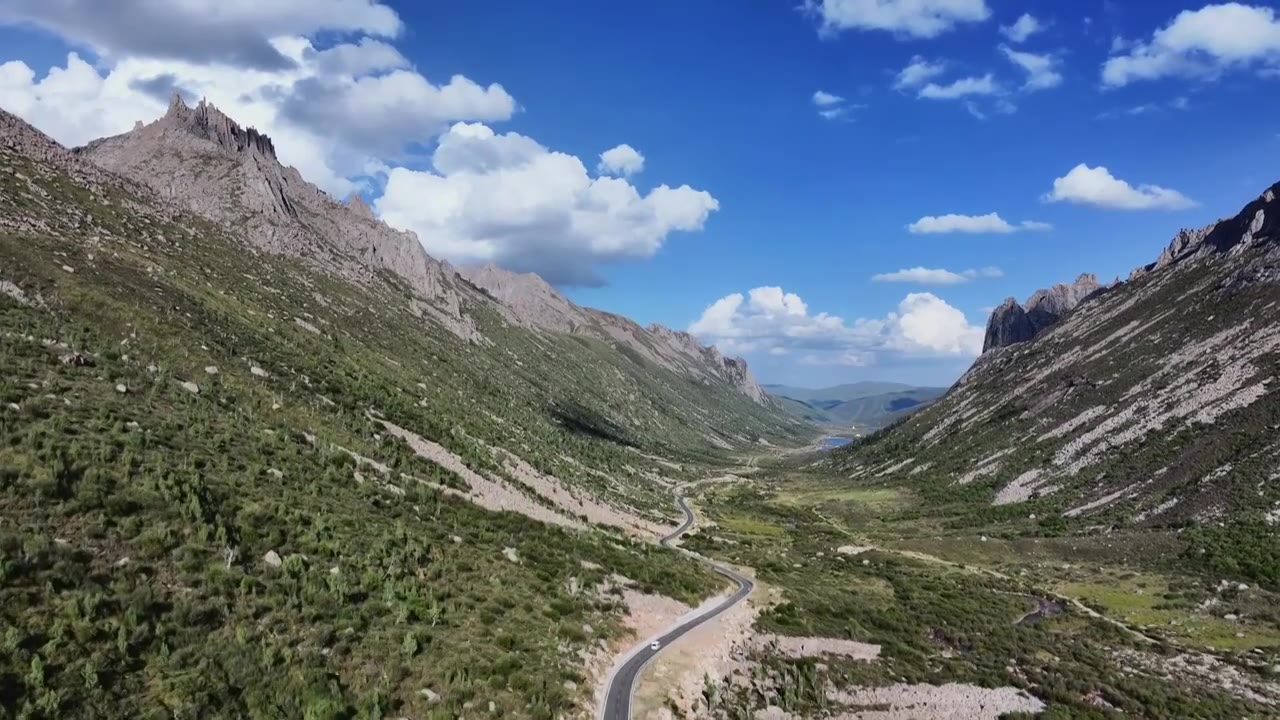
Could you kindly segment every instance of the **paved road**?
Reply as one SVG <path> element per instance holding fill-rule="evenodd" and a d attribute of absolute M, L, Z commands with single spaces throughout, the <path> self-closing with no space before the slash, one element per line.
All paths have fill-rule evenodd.
<path fill-rule="evenodd" d="M 748 595 L 754 586 L 752 581 L 726 567 L 707 561 L 714 571 L 735 583 L 739 587 L 734 594 L 705 613 L 687 620 L 658 638 L 661 650 L 655 651 L 650 648 L 651 639 L 636 647 L 626 661 L 611 677 L 599 718 L 603 720 L 630 720 L 632 695 L 636 680 L 641 671 L 658 653 L 672 642 L 736 604 Z M 670 543 L 687 531 L 694 524 L 695 518 L 684 497 L 680 496 L 677 501 L 686 518 L 684 523 L 672 533 L 659 541 L 663 546 L 671 547 Z"/>

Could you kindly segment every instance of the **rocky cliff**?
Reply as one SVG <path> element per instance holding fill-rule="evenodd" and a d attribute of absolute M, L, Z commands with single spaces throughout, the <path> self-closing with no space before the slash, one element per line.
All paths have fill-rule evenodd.
<path fill-rule="evenodd" d="M 1079 276 L 1072 284 L 1059 283 L 1050 288 L 1037 290 L 1023 306 L 1013 298 L 1008 298 L 993 312 L 988 321 L 983 352 L 1028 341 L 1057 322 L 1082 302 L 1103 289 L 1095 275 L 1086 273 Z"/>

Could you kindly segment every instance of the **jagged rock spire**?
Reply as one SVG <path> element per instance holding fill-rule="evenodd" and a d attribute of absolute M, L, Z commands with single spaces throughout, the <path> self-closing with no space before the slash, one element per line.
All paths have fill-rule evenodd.
<path fill-rule="evenodd" d="M 203 98 L 194 109 L 188 106 L 176 90 L 172 96 L 166 113 L 161 121 L 171 125 L 180 126 L 219 145 L 232 152 L 253 152 L 265 158 L 276 159 L 275 149 L 270 137 L 252 127 L 244 128 L 224 114 L 214 105 Z"/>

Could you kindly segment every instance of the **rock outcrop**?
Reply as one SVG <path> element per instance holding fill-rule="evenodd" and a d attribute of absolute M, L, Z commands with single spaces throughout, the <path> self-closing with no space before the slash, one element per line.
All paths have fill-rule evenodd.
<path fill-rule="evenodd" d="M 1104 289 L 1095 275 L 1086 273 L 1079 276 L 1074 283 L 1066 284 L 1056 284 L 1050 288 L 1038 290 L 1029 298 L 1025 305 L 1021 305 L 1012 297 L 1005 300 L 992 314 L 988 322 L 984 343 L 984 353 L 990 350 L 1028 341 L 1054 324 L 1085 300 Z"/>
<path fill-rule="evenodd" d="M 404 279 L 422 301 L 414 306 L 466 340 L 478 340 L 474 324 L 463 308 L 464 295 L 451 267 L 428 256 L 413 233 L 396 230 L 379 221 L 358 196 L 344 204 L 303 179 L 297 169 L 280 165 L 271 138 L 253 128 L 244 128 L 204 99 L 192 109 L 175 93 L 164 117 L 123 134 L 97 140 L 73 152 L 104 168 L 152 187 L 159 194 L 222 225 L 240 228 L 251 243 L 268 252 L 292 256 L 361 284 L 374 283 L 379 270 L 388 270 Z"/>
<path fill-rule="evenodd" d="M 1185 229 L 1179 232 L 1154 263 L 1134 270 L 1130 277 L 1134 279 L 1170 267 L 1193 262 L 1216 254 L 1237 254 L 1264 244 L 1277 245 L 1280 241 L 1280 183 L 1275 183 L 1236 215 L 1197 230 Z"/>

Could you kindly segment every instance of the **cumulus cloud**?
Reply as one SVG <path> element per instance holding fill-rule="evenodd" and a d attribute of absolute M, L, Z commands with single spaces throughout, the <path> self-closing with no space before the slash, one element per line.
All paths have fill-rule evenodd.
<path fill-rule="evenodd" d="M 1054 180 L 1052 191 L 1042 198 L 1048 202 L 1067 202 L 1114 209 L 1135 210 L 1161 209 L 1176 210 L 1194 207 L 1198 204 L 1178 191 L 1149 184 L 1134 186 L 1123 180 L 1114 177 L 1106 167 L 1091 167 L 1083 163 L 1076 166 L 1064 176 Z"/>
<path fill-rule="evenodd" d="M 881 318 L 847 321 L 827 312 L 812 314 L 802 298 L 779 287 L 758 287 L 745 294 L 733 293 L 713 302 L 689 327 L 690 332 L 715 344 L 725 351 L 774 353 L 776 349 L 807 352 L 804 361 L 813 364 L 870 364 L 879 352 L 926 356 L 975 356 L 981 352 L 983 329 L 969 323 L 963 313 L 931 293 L 913 293 L 906 296 L 896 310 Z"/>
<path fill-rule="evenodd" d="M 602 262 L 653 256 L 673 231 L 700 231 L 709 215 L 720 206 L 712 195 L 685 185 L 674 188 L 662 184 L 643 194 L 622 177 L 592 176 L 578 157 L 548 149 L 529 137 L 514 133 L 499 134 L 480 123 L 458 123 L 440 137 L 430 170 L 390 169 L 383 195 L 373 203 L 380 216 L 391 225 L 416 232 L 428 252 L 458 262 L 494 262 L 514 270 L 535 272 L 557 284 L 598 284 L 597 268 Z"/>
<path fill-rule="evenodd" d="M 1229 70 L 1254 68 L 1266 74 L 1280 72 L 1280 19 L 1273 8 L 1231 2 L 1181 12 L 1166 26 L 1155 31 L 1150 40 L 1115 49 L 1128 51 L 1109 58 L 1102 68 L 1103 86 L 1121 87 L 1134 82 L 1172 76 L 1191 77 L 1213 77 Z"/>
<path fill-rule="evenodd" d="M 482 86 L 461 75 L 454 75 L 447 84 L 435 85 L 414 70 L 397 70 L 384 74 L 355 77 L 336 75 L 317 75 L 298 80 L 283 97 L 279 112 L 284 119 L 320 134 L 337 129 L 344 140 L 373 155 L 394 156 L 408 143 L 430 138 L 456 120 L 506 120 L 516 110 L 513 98 L 498 84 Z"/>
<path fill-rule="evenodd" d="M 1049 54 L 1039 54 L 1017 51 L 1003 45 L 999 48 L 1008 60 L 1019 67 L 1027 73 L 1027 78 L 1023 86 L 1023 90 L 1032 91 L 1052 88 L 1061 84 L 1063 77 L 1057 69 L 1060 63 L 1059 59 Z"/>
<path fill-rule="evenodd" d="M 600 154 L 600 161 L 596 167 L 600 174 L 619 176 L 630 176 L 638 173 L 643 170 L 645 160 L 644 156 L 628 144 L 621 144 Z"/>
<path fill-rule="evenodd" d="M 1035 34 L 1043 30 L 1044 26 L 1036 17 L 1030 14 L 1023 14 L 1010 26 L 1001 26 L 1000 32 L 1013 43 L 1022 43 Z"/>
<path fill-rule="evenodd" d="M 272 39 L 285 36 L 306 36 L 325 31 L 393 37 L 402 31 L 402 22 L 393 8 L 375 0 L 272 0 L 268 2 L 221 2 L 214 8 L 206 0 L 117 0 L 109 3 L 98 0 L 6 0 L 0 7 L 0 24 L 29 24 L 51 31 L 108 59 L 136 56 L 201 63 L 214 63 L 261 70 L 284 70 L 294 67 L 299 60 L 281 51 Z"/>
<path fill-rule="evenodd" d="M 991 73 L 981 76 L 961 78 L 946 84 L 940 84 L 931 82 L 923 86 L 918 93 L 919 98 L 946 100 L 964 98 L 970 96 L 986 96 L 999 94 L 1001 90 Z"/>
<path fill-rule="evenodd" d="M 1022 231 L 1045 231 L 1053 229 L 1050 224 L 1036 221 L 1024 221 L 1016 225 L 1007 222 L 997 213 L 993 212 L 985 215 L 950 214 L 939 216 L 925 216 L 907 226 L 911 233 L 922 234 L 966 233 L 975 234 L 1004 234 Z"/>
<path fill-rule="evenodd" d="M 930 61 L 918 55 L 913 57 L 907 66 L 897 74 L 894 85 L 895 89 L 902 90 L 917 88 L 936 77 L 946 72 L 946 63 L 942 61 Z"/>
<path fill-rule="evenodd" d="M 1003 277 L 1003 271 L 995 267 L 990 267 L 979 269 L 970 269 L 959 272 L 938 268 L 927 268 L 918 266 L 889 273 L 875 274 L 871 281 L 878 282 L 913 283 L 931 285 L 953 285 L 966 283 L 979 278 L 996 278 Z"/>
<path fill-rule="evenodd" d="M 985 0 L 806 0 L 804 7 L 820 19 L 822 32 L 830 33 L 846 30 L 880 30 L 918 38 L 931 38 L 943 34 L 961 23 L 986 21 L 991 15 Z"/>

